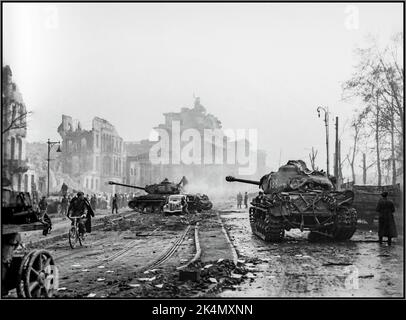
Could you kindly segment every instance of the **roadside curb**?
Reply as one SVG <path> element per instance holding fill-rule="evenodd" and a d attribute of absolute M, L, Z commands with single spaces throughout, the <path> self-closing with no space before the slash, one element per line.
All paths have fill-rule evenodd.
<path fill-rule="evenodd" d="M 63 239 L 68 237 L 68 233 L 67 232 L 63 232 L 52 236 L 30 241 L 29 240 L 25 247 L 30 248 L 31 246 L 38 245 L 44 245 Z M 138 213 L 139 212 L 133 211 L 124 215 L 109 219 L 112 216 L 107 216 L 99 218 L 95 220 L 95 224 L 92 226 L 92 230 L 96 230 L 100 228 L 104 225 L 101 221 L 107 218 L 108 220 L 113 222 L 121 220 Z"/>
<path fill-rule="evenodd" d="M 218 212 L 217 211 L 217 215 L 219 220 L 221 224 L 222 231 L 225 236 L 226 239 L 229 245 L 232 252 L 233 258 L 233 262 L 235 266 L 237 266 L 238 258 L 238 254 L 227 232 L 224 227 L 224 224 Z"/>

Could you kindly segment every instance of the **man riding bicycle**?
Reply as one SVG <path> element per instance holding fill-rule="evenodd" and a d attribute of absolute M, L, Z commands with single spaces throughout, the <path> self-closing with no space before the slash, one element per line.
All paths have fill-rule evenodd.
<path fill-rule="evenodd" d="M 89 202 L 84 196 L 84 192 L 78 192 L 76 197 L 73 198 L 70 203 L 67 216 L 72 222 L 72 227 L 74 224 L 74 218 L 79 218 L 78 224 L 79 228 L 79 232 L 82 237 L 86 233 L 84 232 L 91 233 L 91 217 L 94 217 L 94 212 Z"/>

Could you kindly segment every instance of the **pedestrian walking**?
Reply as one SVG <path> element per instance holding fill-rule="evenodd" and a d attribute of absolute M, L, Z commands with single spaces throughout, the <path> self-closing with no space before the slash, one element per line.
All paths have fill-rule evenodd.
<path fill-rule="evenodd" d="M 115 209 L 117 214 L 118 212 L 118 198 L 116 193 L 112 199 L 112 214 L 114 214 L 114 211 Z"/>
<path fill-rule="evenodd" d="M 242 202 L 242 195 L 240 191 L 237 195 L 237 208 L 241 208 Z"/>
<path fill-rule="evenodd" d="M 64 216 L 68 215 L 67 214 L 68 204 L 69 206 L 68 200 L 66 196 L 67 195 L 63 195 L 61 202 L 61 214 Z"/>
<path fill-rule="evenodd" d="M 388 192 L 384 192 L 381 194 L 382 198 L 378 202 L 376 210 L 379 214 L 379 228 L 378 232 L 379 242 L 382 245 L 383 237 L 387 237 L 389 247 L 392 243 L 392 238 L 397 237 L 397 232 L 393 214 L 395 212 L 395 208 L 393 202 L 387 198 L 388 196 Z"/>
<path fill-rule="evenodd" d="M 248 208 L 248 196 L 247 192 L 245 192 L 244 197 L 244 202 L 245 208 Z"/>

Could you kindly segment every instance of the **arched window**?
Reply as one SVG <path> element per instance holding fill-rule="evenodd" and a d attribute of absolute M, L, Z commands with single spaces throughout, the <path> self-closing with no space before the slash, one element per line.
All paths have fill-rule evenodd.
<path fill-rule="evenodd" d="M 18 191 L 21 191 L 22 177 L 22 175 L 20 174 L 18 174 Z"/>
<path fill-rule="evenodd" d="M 26 173 L 24 176 L 24 192 L 28 192 L 29 191 L 28 188 L 28 176 Z"/>
<path fill-rule="evenodd" d="M 10 155 L 10 159 L 14 160 L 15 158 L 15 138 L 13 137 L 11 137 L 11 146 Z"/>
<path fill-rule="evenodd" d="M 81 147 L 82 149 L 86 149 L 87 141 L 86 143 L 86 138 L 82 138 L 81 141 Z"/>
<path fill-rule="evenodd" d="M 17 139 L 18 149 L 18 160 L 22 160 L 22 139 L 20 138 Z"/>

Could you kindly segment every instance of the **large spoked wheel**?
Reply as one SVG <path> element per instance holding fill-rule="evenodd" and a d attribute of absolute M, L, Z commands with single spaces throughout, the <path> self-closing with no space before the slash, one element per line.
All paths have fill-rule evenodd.
<path fill-rule="evenodd" d="M 24 286 L 25 272 L 26 269 L 28 265 L 30 258 L 35 251 L 30 251 L 30 252 L 24 256 L 21 262 L 20 267 L 18 271 L 16 285 L 17 296 L 20 298 L 25 298 Z"/>
<path fill-rule="evenodd" d="M 76 227 L 74 226 L 73 225 L 69 231 L 69 243 L 71 248 L 74 249 L 79 244 L 81 247 L 83 239 L 79 236 L 79 233 Z"/>
<path fill-rule="evenodd" d="M 34 250 L 24 256 L 17 277 L 17 293 L 19 298 L 51 298 L 58 287 L 58 270 L 50 253 L 45 250 Z"/>

